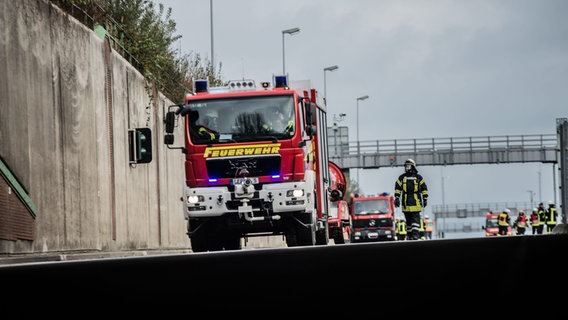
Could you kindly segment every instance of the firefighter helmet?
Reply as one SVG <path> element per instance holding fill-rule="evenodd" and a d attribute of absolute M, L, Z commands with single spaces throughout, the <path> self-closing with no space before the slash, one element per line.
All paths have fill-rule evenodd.
<path fill-rule="evenodd" d="M 406 160 L 404 164 L 406 165 L 409 164 L 413 166 L 416 166 L 416 164 L 414 160 L 409 158 L 409 159 Z"/>
<path fill-rule="evenodd" d="M 409 158 L 409 159 L 406 160 L 404 164 L 405 170 L 406 172 L 410 172 L 412 169 L 416 170 L 416 164 L 414 160 Z"/>

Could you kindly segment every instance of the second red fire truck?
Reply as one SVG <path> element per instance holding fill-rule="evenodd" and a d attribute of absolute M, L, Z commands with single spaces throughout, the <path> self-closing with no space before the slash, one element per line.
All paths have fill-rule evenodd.
<path fill-rule="evenodd" d="M 351 235 L 351 242 L 393 241 L 396 240 L 395 227 L 395 218 L 394 197 L 388 193 L 386 192 L 377 195 L 363 196 L 354 196 L 351 200 L 351 222 L 352 226 Z"/>

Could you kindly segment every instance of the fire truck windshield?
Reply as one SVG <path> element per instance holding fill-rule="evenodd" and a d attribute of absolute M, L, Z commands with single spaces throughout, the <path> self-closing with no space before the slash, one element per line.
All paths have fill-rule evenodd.
<path fill-rule="evenodd" d="M 203 144 L 266 140 L 267 138 L 274 139 L 288 139 L 293 136 L 295 124 L 294 100 L 292 95 L 272 95 L 270 96 L 238 97 L 195 100 L 188 103 L 190 109 L 188 122 L 191 140 L 195 144 Z"/>
<path fill-rule="evenodd" d="M 363 201 L 355 201 L 354 206 L 355 214 L 365 215 L 368 214 L 372 214 L 389 213 L 389 204 L 388 200 L 365 200 Z"/>
<path fill-rule="evenodd" d="M 498 219 L 496 218 L 491 218 L 486 220 L 486 226 L 487 228 L 491 228 L 498 227 Z"/>

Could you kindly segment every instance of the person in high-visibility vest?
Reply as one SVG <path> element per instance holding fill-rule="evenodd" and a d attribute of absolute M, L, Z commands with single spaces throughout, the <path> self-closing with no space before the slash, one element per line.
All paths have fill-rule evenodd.
<path fill-rule="evenodd" d="M 400 218 L 395 220 L 395 228 L 396 232 L 397 240 L 406 240 L 407 236 L 407 230 L 406 221 L 402 218 Z"/>
<path fill-rule="evenodd" d="M 507 235 L 508 233 L 508 229 L 510 225 L 510 211 L 507 207 L 499 214 L 498 219 L 498 235 Z"/>
<path fill-rule="evenodd" d="M 537 234 L 538 229 L 540 224 L 538 210 L 537 208 L 533 208 L 530 218 L 530 224 L 532 231 L 532 235 Z"/>
<path fill-rule="evenodd" d="M 546 210 L 543 203 L 541 202 L 538 207 L 539 222 L 539 226 L 537 229 L 537 234 L 543 234 L 545 222 L 546 220 Z"/>
<path fill-rule="evenodd" d="M 190 110 L 188 114 L 190 123 L 190 133 L 192 140 L 204 142 L 211 141 L 215 140 L 218 133 L 207 126 L 206 125 L 198 124 L 199 116 L 199 112 L 196 110 Z M 206 119 L 208 120 L 204 120 L 204 122 L 211 122 L 210 118 Z"/>
<path fill-rule="evenodd" d="M 426 227 L 426 223 L 424 218 L 421 217 L 420 220 L 420 225 L 419 230 L 420 240 L 425 240 L 426 238 L 425 231 Z"/>
<path fill-rule="evenodd" d="M 515 230 L 517 235 L 524 235 L 526 230 L 527 224 L 527 217 L 524 212 L 523 210 L 520 210 L 518 215 L 514 222 Z"/>
<path fill-rule="evenodd" d="M 425 181 L 416 168 L 416 162 L 412 159 L 407 159 L 404 164 L 405 172 L 399 176 L 395 183 L 394 192 L 395 201 L 394 202 L 396 208 L 401 207 L 406 221 L 408 231 L 407 238 L 410 240 L 418 240 L 420 237 L 421 213 L 423 209 L 427 206 L 428 195 L 428 189 Z"/>
<path fill-rule="evenodd" d="M 553 201 L 549 201 L 548 205 L 548 209 L 546 211 L 546 218 L 545 223 L 547 227 L 547 234 L 550 234 L 552 230 L 557 224 L 557 218 L 558 214 L 557 209 L 554 202 Z"/>
<path fill-rule="evenodd" d="M 425 215 L 425 221 L 424 219 L 425 227 L 425 235 L 426 239 L 432 239 L 433 227 L 433 221 L 430 220 L 428 215 Z"/>

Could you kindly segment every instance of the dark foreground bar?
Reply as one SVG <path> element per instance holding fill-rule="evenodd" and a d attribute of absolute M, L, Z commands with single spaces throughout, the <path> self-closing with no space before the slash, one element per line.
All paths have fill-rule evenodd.
<path fill-rule="evenodd" d="M 32 301 L 49 304 L 98 305 L 119 302 L 121 306 L 144 304 L 148 306 L 168 305 L 181 307 L 186 310 L 212 305 L 231 310 L 274 308 L 274 313 L 287 312 L 295 308 L 304 307 L 311 311 L 314 304 L 325 304 L 330 312 L 352 312 L 355 306 L 373 310 L 383 305 L 404 306 L 410 301 L 415 301 L 414 306 L 469 306 L 475 309 L 493 307 L 487 300 L 498 299 L 512 311 L 519 296 L 527 304 L 524 308 L 530 313 L 529 298 L 533 294 L 539 297 L 542 309 L 547 316 L 566 308 L 568 300 L 568 283 L 566 273 L 566 254 L 568 250 L 568 234 L 553 234 L 466 239 L 438 239 L 434 240 L 356 244 L 184 254 L 77 261 L 33 263 L 0 266 L 0 278 L 2 282 L 3 301 Z"/>

